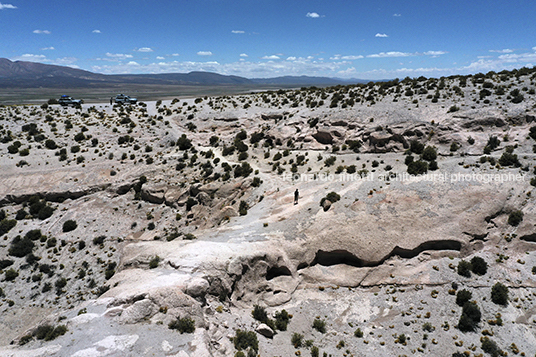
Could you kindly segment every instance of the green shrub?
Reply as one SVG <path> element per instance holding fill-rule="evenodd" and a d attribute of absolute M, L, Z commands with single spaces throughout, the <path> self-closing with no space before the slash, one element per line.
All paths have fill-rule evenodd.
<path fill-rule="evenodd" d="M 161 259 L 159 256 L 156 256 L 152 258 L 149 263 L 149 267 L 150 269 L 154 269 L 154 268 L 158 267 L 159 263 Z"/>
<path fill-rule="evenodd" d="M 246 201 L 241 200 L 240 202 L 239 209 L 239 213 L 242 217 L 243 216 L 247 215 L 247 213 L 249 206 Z"/>
<path fill-rule="evenodd" d="M 14 261 L 6 259 L 2 259 L 4 260 L 0 260 L 0 270 L 4 270 L 6 268 L 10 266 L 14 263 Z"/>
<path fill-rule="evenodd" d="M 463 307 L 465 303 L 469 301 L 472 297 L 472 293 L 469 291 L 465 289 L 458 291 L 456 295 L 456 304 Z"/>
<path fill-rule="evenodd" d="M 198 238 L 193 234 L 191 233 L 186 233 L 188 234 L 185 234 L 183 239 L 186 240 L 194 240 Z"/>
<path fill-rule="evenodd" d="M 513 226 L 517 226 L 522 222 L 523 218 L 524 215 L 522 211 L 518 210 L 517 210 L 510 213 L 508 219 L 508 224 L 509 224 Z"/>
<path fill-rule="evenodd" d="M 67 327 L 64 325 L 57 326 L 56 328 L 50 325 L 41 325 L 35 330 L 33 334 L 36 339 L 41 340 L 50 341 L 60 336 L 65 334 L 67 331 Z"/>
<path fill-rule="evenodd" d="M 45 142 L 45 146 L 48 150 L 49 149 L 53 150 L 57 148 L 57 146 L 54 140 L 50 139 L 47 139 Z"/>
<path fill-rule="evenodd" d="M 432 332 L 436 329 L 435 328 L 430 322 L 427 322 L 423 324 L 423 331 Z"/>
<path fill-rule="evenodd" d="M 315 346 L 312 346 L 310 351 L 311 353 L 311 357 L 319 357 L 319 348 Z"/>
<path fill-rule="evenodd" d="M 182 134 L 180 138 L 177 141 L 177 146 L 178 146 L 180 150 L 187 150 L 191 148 L 192 146 L 191 140 L 187 138 L 186 134 Z"/>
<path fill-rule="evenodd" d="M 19 275 L 19 273 L 15 270 L 12 268 L 8 269 L 10 270 L 5 271 L 5 281 L 12 281 L 16 279 Z"/>
<path fill-rule="evenodd" d="M 291 342 L 294 347 L 295 348 L 299 348 L 303 346 L 303 338 L 304 336 L 298 333 L 293 333 L 291 337 Z"/>
<path fill-rule="evenodd" d="M 410 143 L 410 151 L 418 155 L 422 154 L 424 149 L 424 144 L 421 143 L 416 140 L 412 140 Z"/>
<path fill-rule="evenodd" d="M 233 342 L 236 349 L 240 350 L 244 349 L 245 351 L 250 346 L 254 351 L 258 351 L 258 341 L 256 333 L 254 331 L 250 331 L 242 330 L 238 329 L 236 332 L 236 336 L 233 338 Z"/>
<path fill-rule="evenodd" d="M 466 277 L 470 277 L 472 268 L 471 263 L 464 260 L 461 260 L 458 264 L 457 271 L 459 275 Z"/>
<path fill-rule="evenodd" d="M 328 167 L 333 166 L 336 160 L 336 157 L 334 156 L 332 156 L 324 160 L 324 163 L 326 167 Z"/>
<path fill-rule="evenodd" d="M 508 301 L 508 289 L 506 286 L 499 282 L 497 282 L 497 283 L 493 285 L 491 292 L 491 299 L 495 304 L 502 305 L 507 305 Z"/>
<path fill-rule="evenodd" d="M 477 256 L 472 258 L 470 262 L 471 264 L 471 268 L 472 272 L 478 275 L 485 275 L 487 272 L 487 268 L 488 266 L 486 262 L 483 258 Z"/>
<path fill-rule="evenodd" d="M 253 172 L 253 168 L 251 168 L 250 164 L 246 162 L 242 162 L 241 165 L 237 165 L 234 170 L 234 177 L 247 177 Z"/>
<path fill-rule="evenodd" d="M 40 239 L 42 236 L 41 230 L 39 229 L 29 230 L 25 235 L 25 237 L 33 241 L 35 241 L 40 240 Z"/>
<path fill-rule="evenodd" d="M 5 218 L 0 221 L 0 236 L 1 236 L 7 233 L 13 228 L 16 226 L 17 222 L 16 220 L 10 220 Z"/>
<path fill-rule="evenodd" d="M 320 204 L 322 207 L 326 199 L 332 203 L 334 203 L 340 200 L 340 195 L 335 192 L 331 191 L 333 192 L 328 193 L 325 197 L 321 199 Z"/>
<path fill-rule="evenodd" d="M 437 152 L 435 148 L 431 146 L 427 146 L 423 151 L 422 155 L 422 159 L 427 161 L 431 161 L 436 160 L 437 156 Z"/>
<path fill-rule="evenodd" d="M 77 228 L 77 224 L 76 221 L 72 220 L 67 220 L 63 225 L 63 232 L 69 232 L 74 230 Z"/>
<path fill-rule="evenodd" d="M 184 333 L 193 333 L 195 330 L 195 321 L 192 319 L 188 317 L 184 317 L 182 318 L 178 318 L 174 321 L 170 322 L 168 326 L 170 328 L 168 329 L 173 329 L 178 330 L 181 334 Z"/>
<path fill-rule="evenodd" d="M 254 305 L 254 308 L 252 312 L 252 317 L 256 320 L 264 323 L 265 322 L 268 320 L 268 316 L 266 311 L 265 308 L 258 305 Z"/>
<path fill-rule="evenodd" d="M 32 240 L 26 237 L 22 238 L 18 236 L 13 239 L 13 240 L 8 251 L 9 255 L 21 258 L 31 253 L 34 249 L 35 245 Z"/>
<path fill-rule="evenodd" d="M 325 333 L 326 331 L 326 325 L 325 321 L 318 318 L 315 318 L 314 322 L 313 320 L 313 324 L 312 327 L 321 333 Z"/>
<path fill-rule="evenodd" d="M 278 330 L 282 331 L 286 331 L 287 330 L 287 326 L 291 318 L 291 317 L 285 309 L 281 310 L 283 311 L 277 312 L 275 314 L 275 326 Z"/>
<path fill-rule="evenodd" d="M 362 338 L 363 336 L 363 331 L 359 328 L 357 328 L 354 332 L 354 336 L 358 338 Z"/>
<path fill-rule="evenodd" d="M 508 152 L 504 152 L 501 156 L 498 161 L 501 166 L 508 166 L 521 167 L 521 164 L 516 154 L 513 154 Z"/>
<path fill-rule="evenodd" d="M 104 235 L 100 235 L 102 236 L 99 236 L 93 239 L 93 244 L 95 245 L 99 245 L 103 244 L 106 238 Z"/>
<path fill-rule="evenodd" d="M 428 170 L 428 165 L 425 161 L 419 160 L 418 161 L 414 161 L 409 163 L 408 165 L 407 172 L 411 175 L 418 175 L 425 174 Z"/>
<path fill-rule="evenodd" d="M 481 339 L 481 346 L 482 350 L 493 357 L 497 357 L 505 355 L 503 353 L 503 352 L 493 340 L 491 340 L 486 336 Z"/>
<path fill-rule="evenodd" d="M 59 295 L 63 292 L 62 290 L 67 284 L 67 280 L 68 279 L 61 277 L 56 280 L 55 285 L 56 290 L 56 294 Z"/>

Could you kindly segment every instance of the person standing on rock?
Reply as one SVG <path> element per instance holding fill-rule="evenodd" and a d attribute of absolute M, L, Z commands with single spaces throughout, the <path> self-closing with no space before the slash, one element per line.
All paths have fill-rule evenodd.
<path fill-rule="evenodd" d="M 298 203 L 299 196 L 299 192 L 297 188 L 294 193 L 294 204 L 297 205 Z"/>

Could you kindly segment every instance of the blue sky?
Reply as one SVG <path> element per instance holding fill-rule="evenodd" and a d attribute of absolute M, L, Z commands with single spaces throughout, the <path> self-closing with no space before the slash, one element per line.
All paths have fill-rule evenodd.
<path fill-rule="evenodd" d="M 68 66 L 105 74 L 190 72 L 199 70 L 254 78 L 299 75 L 370 79 L 400 78 L 421 76 L 432 77 L 503 70 L 536 65 L 536 0 L 443 1 L 427 0 L 328 1 L 232 0 L 95 0 L 73 1 L 38 0 L 0 0 L 0 57 Z"/>

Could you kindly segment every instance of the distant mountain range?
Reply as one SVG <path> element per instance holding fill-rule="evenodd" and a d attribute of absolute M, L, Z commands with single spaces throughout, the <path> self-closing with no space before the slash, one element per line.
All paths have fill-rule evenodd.
<path fill-rule="evenodd" d="M 236 76 L 230 76 L 207 72 L 150 74 L 105 75 L 69 67 L 22 61 L 12 61 L 0 57 L 0 88 L 81 88 L 102 87 L 133 84 L 160 85 L 188 85 L 211 86 L 241 85 L 248 86 L 260 86 L 264 85 L 289 87 L 290 86 L 327 86 L 331 85 L 365 83 L 369 81 L 355 79 L 349 80 L 324 77 L 296 76 L 287 76 L 272 78 L 262 78 L 252 79 Z"/>

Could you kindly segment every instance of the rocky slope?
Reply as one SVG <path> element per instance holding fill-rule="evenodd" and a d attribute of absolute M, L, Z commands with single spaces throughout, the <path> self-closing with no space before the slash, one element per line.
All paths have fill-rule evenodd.
<path fill-rule="evenodd" d="M 535 354 L 535 236 L 533 199 L 535 127 L 534 73 L 527 70 L 437 79 L 418 78 L 379 84 L 259 93 L 229 97 L 179 99 L 130 107 L 87 105 L 82 108 L 14 106 L 0 108 L 0 201 L 2 209 L 0 257 L 1 271 L 1 354 L 9 356 L 103 356 L 112 355 L 201 356 L 259 356 L 319 355 L 348 356 L 451 355 L 464 352 L 469 356 L 499 352 Z M 469 305 L 462 308 L 455 300 L 469 290 Z M 301 193 L 298 204 L 293 204 L 295 189 Z M 500 300 L 505 294 L 496 283 L 507 288 L 507 301 Z"/>

